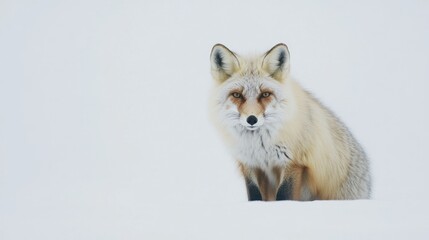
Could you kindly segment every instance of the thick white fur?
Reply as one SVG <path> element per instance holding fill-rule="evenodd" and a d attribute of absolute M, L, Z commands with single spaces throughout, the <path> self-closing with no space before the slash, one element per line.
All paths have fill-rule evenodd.
<path fill-rule="evenodd" d="M 289 52 L 285 44 L 279 44 L 262 56 L 245 57 L 239 56 L 221 45 L 217 45 L 213 48 L 211 57 L 212 65 L 212 75 L 216 83 L 214 89 L 212 97 L 212 116 L 234 158 L 245 167 L 252 168 L 256 167 L 264 170 L 270 180 L 271 184 L 278 185 L 271 171 L 273 167 L 283 168 L 282 177 L 288 174 L 287 169 L 292 165 L 305 167 L 307 171 L 302 187 L 300 200 L 327 199 L 364 199 L 370 197 L 371 183 L 368 160 L 362 148 L 342 122 L 329 110 L 318 101 L 289 76 Z M 247 99 L 255 99 L 259 93 L 262 85 L 273 90 L 275 98 L 258 119 L 259 127 L 255 130 L 248 130 L 243 119 L 248 116 L 243 116 L 229 98 L 230 90 L 238 87 L 243 89 Z M 223 62 L 221 68 L 216 58 L 217 53 L 221 53 Z M 280 52 L 284 53 L 283 64 L 279 64 L 278 60 Z M 250 172 L 250 178 L 256 178 Z"/>

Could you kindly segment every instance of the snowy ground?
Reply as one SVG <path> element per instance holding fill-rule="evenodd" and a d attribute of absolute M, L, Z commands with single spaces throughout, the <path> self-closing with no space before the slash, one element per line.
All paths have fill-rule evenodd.
<path fill-rule="evenodd" d="M 427 93 L 429 76 L 429 1 L 363 1 L 347 3 L 343 1 L 236 1 L 4 1 L 0 3 L 0 239 L 335 239 L 428 239 L 429 192 L 427 186 L 429 182 L 427 148 L 429 136 L 429 97 Z M 235 165 L 226 152 L 208 117 L 207 100 L 212 81 L 209 72 L 209 55 L 212 45 L 219 42 L 240 53 L 264 52 L 280 41 L 289 45 L 293 76 L 342 118 L 365 148 L 371 160 L 374 180 L 373 201 L 338 201 L 247 203 L 244 186 Z"/>
<path fill-rule="evenodd" d="M 172 201 L 167 204 L 152 204 L 142 203 L 124 206 L 99 204 L 71 206 L 48 204 L 38 205 L 27 209 L 15 211 L 12 217 L 8 215 L 2 239 L 395 239 L 426 239 L 428 235 L 427 224 L 429 219 L 427 212 L 421 211 L 422 202 L 398 202 L 371 200 L 353 201 L 281 202 L 262 203 L 258 202 L 200 203 L 192 204 L 184 204 L 179 201 Z"/>

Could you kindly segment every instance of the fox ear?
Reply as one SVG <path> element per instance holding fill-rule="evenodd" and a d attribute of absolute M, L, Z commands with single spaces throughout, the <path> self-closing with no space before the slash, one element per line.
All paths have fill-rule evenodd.
<path fill-rule="evenodd" d="M 210 57 L 211 63 L 211 72 L 213 77 L 216 81 L 223 82 L 239 70 L 239 61 L 236 55 L 222 44 L 217 44 L 213 46 Z"/>
<path fill-rule="evenodd" d="M 279 81 L 283 81 L 286 78 L 289 71 L 290 56 L 288 48 L 285 44 L 281 43 L 276 45 L 267 52 L 263 57 L 262 65 L 262 69 L 267 72 L 270 76 Z"/>

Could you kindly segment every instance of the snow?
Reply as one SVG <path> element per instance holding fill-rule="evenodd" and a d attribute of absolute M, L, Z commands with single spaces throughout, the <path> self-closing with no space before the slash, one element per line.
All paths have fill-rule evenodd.
<path fill-rule="evenodd" d="M 429 238 L 427 201 L 429 196 L 426 186 L 429 180 L 426 149 L 429 135 L 428 85 L 429 27 L 429 3 L 425 1 L 363 1 L 355 2 L 333 1 L 189 1 L 5 1 L 0 1 L 0 239 L 243 239 L 425 239 Z M 347 201 L 281 202 L 247 202 L 243 181 L 210 121 L 208 111 L 208 97 L 212 82 L 209 72 L 209 54 L 212 46 L 219 41 L 238 53 L 264 52 L 279 42 L 286 42 L 291 53 L 291 67 L 293 76 L 339 116 L 350 128 L 370 156 L 374 183 L 373 200 Z"/>
<path fill-rule="evenodd" d="M 424 239 L 427 234 L 427 227 L 428 215 L 418 209 L 424 202 L 400 202 L 369 200 L 357 201 L 279 202 L 264 203 L 260 202 L 200 203 L 186 204 L 175 201 L 168 204 L 141 204 L 124 206 L 112 205 L 93 206 L 81 205 L 77 207 L 68 207 L 52 205 L 18 211 L 15 216 L 7 221 L 5 234 L 2 239 L 317 239 Z"/>

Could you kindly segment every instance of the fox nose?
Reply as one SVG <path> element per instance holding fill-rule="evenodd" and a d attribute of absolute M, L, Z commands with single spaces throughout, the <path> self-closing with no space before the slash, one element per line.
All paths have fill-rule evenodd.
<path fill-rule="evenodd" d="M 253 115 L 252 115 L 248 117 L 246 121 L 248 122 L 246 123 L 250 123 L 248 124 L 253 125 L 256 123 L 257 123 L 258 119 Z"/>

